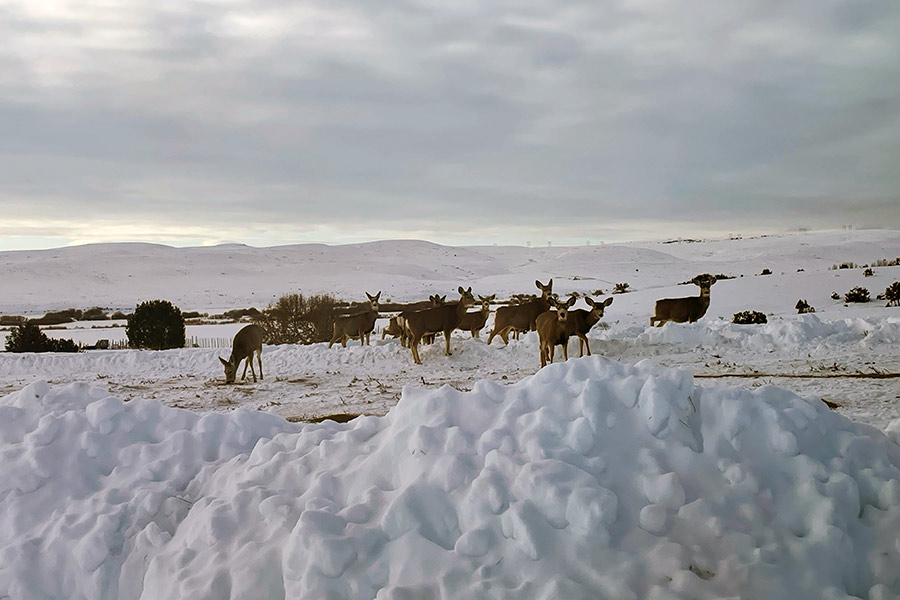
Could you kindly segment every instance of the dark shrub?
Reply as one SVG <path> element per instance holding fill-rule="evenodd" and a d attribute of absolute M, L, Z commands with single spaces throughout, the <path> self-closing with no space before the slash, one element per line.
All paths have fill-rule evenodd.
<path fill-rule="evenodd" d="M 626 282 L 624 283 L 616 283 L 612 292 L 612 294 L 617 294 L 626 293 L 630 291 L 629 289 L 630 285 Z"/>
<path fill-rule="evenodd" d="M 733 323 L 738 324 L 762 324 L 767 323 L 767 318 L 764 313 L 756 311 L 742 311 L 733 315 Z"/>
<path fill-rule="evenodd" d="M 24 316 L 14 315 L 2 315 L 0 318 L 0 326 L 13 326 L 21 324 L 27 321 Z"/>
<path fill-rule="evenodd" d="M 82 313 L 81 320 L 88 321 L 106 320 L 109 318 L 104 309 L 98 307 L 94 307 L 87 310 Z"/>
<path fill-rule="evenodd" d="M 42 317 L 31 320 L 38 325 L 56 325 L 68 323 L 80 320 L 83 314 L 81 310 L 71 308 L 61 311 L 49 311 Z"/>
<path fill-rule="evenodd" d="M 6 350 L 10 352 L 78 352 L 79 348 L 72 339 L 57 340 L 49 338 L 40 328 L 36 322 L 27 322 L 16 326 L 10 333 L 6 340 Z"/>
<path fill-rule="evenodd" d="M 50 339 L 53 352 L 79 352 L 80 350 L 79 346 L 71 339 Z"/>
<path fill-rule="evenodd" d="M 840 300 L 841 298 L 841 296 L 836 292 L 832 292 L 832 293 L 830 296 L 831 299 L 836 300 Z"/>
<path fill-rule="evenodd" d="M 180 310 L 170 302 L 165 300 L 153 300 L 140 303 L 128 319 L 126 330 L 129 346 L 133 348 L 142 348 L 158 350 L 184 347 L 186 342 L 184 318 Z"/>
<path fill-rule="evenodd" d="M 871 268 L 866 268 L 863 273 L 865 277 L 869 277 L 874 276 L 874 270 Z"/>
<path fill-rule="evenodd" d="M 799 314 L 812 313 L 816 313 L 815 308 L 809 305 L 805 299 L 800 299 L 795 306 Z"/>
<path fill-rule="evenodd" d="M 769 268 L 765 268 L 761 271 L 760 275 L 771 275 L 772 273 L 772 272 Z"/>
<path fill-rule="evenodd" d="M 884 293 L 884 297 L 888 302 L 887 306 L 900 306 L 900 281 L 894 281 L 891 285 L 887 287 Z"/>
<path fill-rule="evenodd" d="M 115 311 L 110 317 L 110 319 L 117 320 L 126 320 L 129 316 L 120 311 Z"/>
<path fill-rule="evenodd" d="M 857 286 L 853 288 L 845 294 L 844 299 L 846 303 L 865 303 L 870 301 L 870 292 L 865 288 Z"/>

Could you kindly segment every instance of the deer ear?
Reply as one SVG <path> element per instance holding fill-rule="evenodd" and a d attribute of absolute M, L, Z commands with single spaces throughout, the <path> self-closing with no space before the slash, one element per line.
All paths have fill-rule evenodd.
<path fill-rule="evenodd" d="M 604 307 L 611 305 L 613 301 L 613 297 L 609 297 L 608 299 L 603 302 Z"/>
<path fill-rule="evenodd" d="M 463 288 L 460 285 L 458 288 L 458 293 L 460 293 L 462 295 L 464 292 Z"/>
<path fill-rule="evenodd" d="M 229 364 L 229 362 L 225 360 L 220 357 L 218 357 L 221 362 L 224 366 L 228 366 Z"/>
<path fill-rule="evenodd" d="M 589 306 L 593 307 L 595 306 L 595 302 L 594 301 L 591 297 L 587 296 L 586 295 L 584 299 Z"/>
<path fill-rule="evenodd" d="M 470 285 L 467 291 L 467 294 L 471 295 L 472 293 L 472 288 Z"/>
<path fill-rule="evenodd" d="M 378 300 L 379 299 L 382 292 L 383 291 L 380 291 L 375 295 L 374 300 Z"/>
<path fill-rule="evenodd" d="M 574 296 L 573 296 L 571 297 L 570 297 L 567 303 L 567 306 L 570 307 L 574 305 L 577 300 L 578 299 Z"/>

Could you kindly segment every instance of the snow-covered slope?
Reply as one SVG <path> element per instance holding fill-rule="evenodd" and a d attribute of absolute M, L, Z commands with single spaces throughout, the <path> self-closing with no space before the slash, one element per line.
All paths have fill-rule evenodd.
<path fill-rule="evenodd" d="M 853 423 L 815 402 L 776 388 L 698 387 L 688 373 L 643 362 L 630 366 L 596 357 L 553 365 L 511 387 L 485 381 L 466 394 L 447 387 L 430 391 L 409 389 L 387 417 L 363 417 L 347 424 L 291 425 L 274 416 L 247 410 L 201 416 L 144 399 L 124 403 L 93 386 L 35 384 L 0 400 L 0 598 L 183 598 L 219 600 L 223 598 L 361 599 L 498 598 L 896 598 L 900 590 L 900 449 L 875 429 Z"/>
<path fill-rule="evenodd" d="M 600 287 L 609 293 L 614 283 L 628 282 L 636 291 L 642 317 L 652 311 L 652 301 L 661 294 L 693 293 L 692 289 L 674 287 L 701 272 L 745 275 L 745 281 L 724 281 L 713 290 L 714 304 L 724 288 L 732 288 L 734 294 L 760 304 L 758 310 L 777 311 L 805 296 L 817 307 L 824 302 L 813 300 L 863 283 L 861 272 L 829 272 L 830 265 L 846 261 L 861 263 L 900 256 L 900 232 L 871 230 L 827 233 L 789 234 L 750 239 L 674 243 L 614 244 L 586 247 L 449 247 L 418 241 L 390 241 L 344 246 L 304 245 L 264 248 L 230 245 L 202 248 L 176 248 L 146 244 L 100 244 L 49 250 L 0 253 L 0 314 L 34 314 L 53 309 L 99 306 L 130 309 L 141 300 L 167 298 L 187 311 L 255 306 L 261 309 L 278 296 L 293 291 L 334 294 L 347 299 L 364 299 L 364 291 L 383 290 L 383 299 L 420 300 L 433 293 L 452 293 L 462 282 L 481 294 L 534 292 L 533 279 L 555 278 L 558 291 L 592 292 Z M 753 275 L 769 267 L 774 274 L 768 283 Z M 882 291 L 882 281 L 866 281 L 875 292 Z"/>

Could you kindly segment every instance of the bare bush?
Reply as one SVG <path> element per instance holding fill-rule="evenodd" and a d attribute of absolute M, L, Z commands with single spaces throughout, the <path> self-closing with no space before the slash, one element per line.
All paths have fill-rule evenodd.
<path fill-rule="evenodd" d="M 265 344 L 307 344 L 328 341 L 332 334 L 335 318 L 335 306 L 339 301 L 328 295 L 320 295 L 305 297 L 300 292 L 283 296 L 251 319 L 263 329 Z"/>
<path fill-rule="evenodd" d="M 612 292 L 612 294 L 619 294 L 626 293 L 630 291 L 630 285 L 626 282 L 621 283 L 616 283 Z"/>
<path fill-rule="evenodd" d="M 739 312 L 734 314 L 732 322 L 736 324 L 763 324 L 767 323 L 767 318 L 764 313 L 757 311 L 748 311 Z"/>

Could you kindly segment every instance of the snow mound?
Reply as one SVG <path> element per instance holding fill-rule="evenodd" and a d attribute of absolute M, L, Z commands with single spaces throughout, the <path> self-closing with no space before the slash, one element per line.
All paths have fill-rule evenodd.
<path fill-rule="evenodd" d="M 900 449 L 875 429 L 853 423 L 820 405 L 774 387 L 749 390 L 724 386 L 697 387 L 688 372 L 662 368 L 647 360 L 632 366 L 592 357 L 554 364 L 510 387 L 483 380 L 471 391 L 406 389 L 400 403 L 385 417 L 361 417 L 347 424 L 291 425 L 272 415 L 245 410 L 200 416 L 147 400 L 124 403 L 82 383 L 59 388 L 37 383 L 0 401 L 0 598 L 381 598 L 717 598 L 730 596 L 777 598 L 888 598 L 900 592 Z"/>
<path fill-rule="evenodd" d="M 858 344 L 868 348 L 881 344 L 900 344 L 900 318 L 890 317 L 879 319 L 848 318 L 828 320 L 821 319 L 814 314 L 804 314 L 759 325 L 738 325 L 724 320 L 710 320 L 687 324 L 667 324 L 662 327 L 648 327 L 634 326 L 609 330 L 600 334 L 603 339 L 635 340 L 637 344 L 649 345 L 665 343 L 700 346 L 739 347 L 761 350 L 794 350 L 820 346 L 833 347 L 844 344 Z"/>

